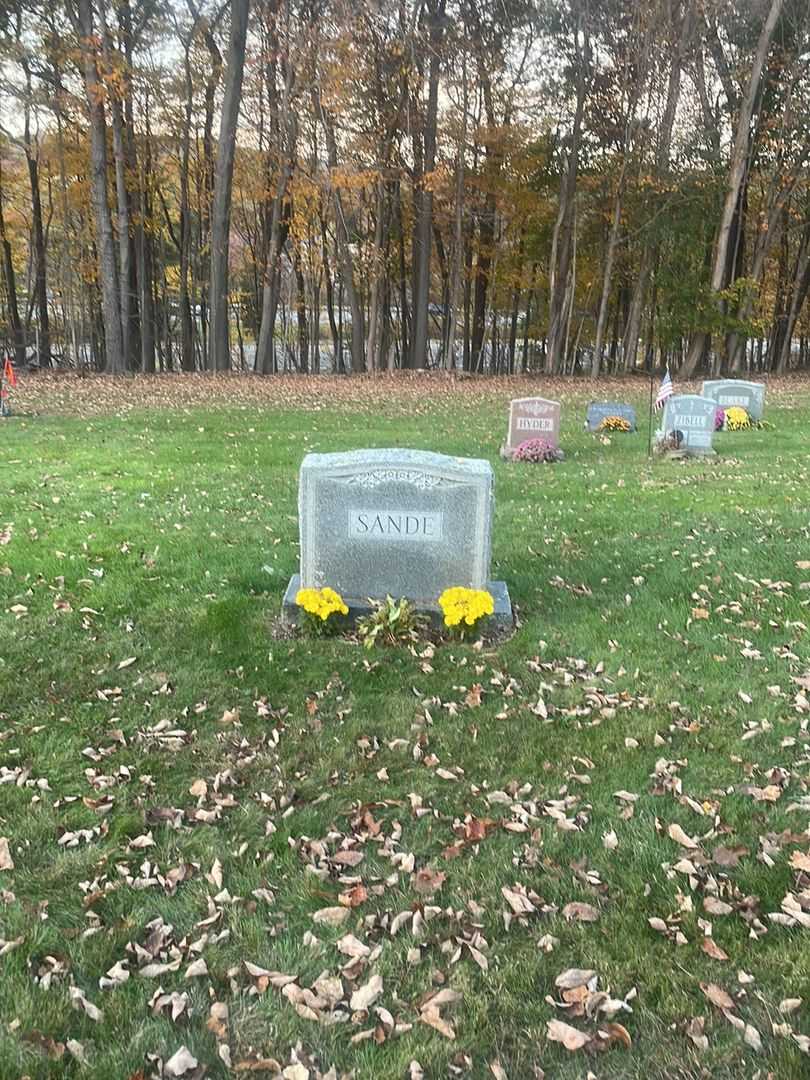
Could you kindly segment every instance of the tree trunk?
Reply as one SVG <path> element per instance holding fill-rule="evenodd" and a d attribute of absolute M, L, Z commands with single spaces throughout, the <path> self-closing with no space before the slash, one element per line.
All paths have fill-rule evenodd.
<path fill-rule="evenodd" d="M 111 214 L 107 196 L 107 129 L 104 105 L 104 91 L 99 79 L 93 23 L 93 11 L 92 0 L 77 0 L 75 23 L 81 39 L 81 51 L 85 89 L 88 107 L 90 132 L 90 165 L 91 199 L 94 213 L 104 341 L 105 370 L 114 374 L 123 372 L 123 341 L 120 313 L 115 245 Z"/>
<path fill-rule="evenodd" d="M 426 187 L 422 184 L 417 210 L 416 228 L 414 233 L 416 269 L 413 308 L 414 325 L 409 367 L 413 369 L 423 369 L 427 362 L 429 311 L 431 272 L 431 248 L 433 228 L 433 194 L 430 186 Z M 435 166 L 438 106 L 438 91 L 442 29 L 444 18 L 445 0 L 427 0 L 429 30 L 428 40 L 429 54 L 428 100 L 423 133 L 423 175 L 432 173 Z"/>
<path fill-rule="evenodd" d="M 11 245 L 6 232 L 3 205 L 3 196 L 2 175 L 0 171 L 0 245 L 3 254 L 2 265 L 8 308 L 9 321 L 14 347 L 15 363 L 20 370 L 26 361 L 26 346 L 24 325 L 20 319 Z M 2 166 L 2 155 L 0 155 L 0 169 Z"/>
<path fill-rule="evenodd" d="M 570 280 L 572 269 L 574 238 L 574 215 L 580 139 L 586 92 L 586 68 L 589 62 L 590 49 L 586 33 L 583 48 L 579 46 L 579 26 L 577 32 L 577 72 L 576 105 L 568 157 L 561 181 L 559 209 L 553 233 L 549 290 L 549 321 L 545 369 L 548 375 L 562 370 L 565 360 L 569 326 L 569 314 L 573 298 Z"/>
<path fill-rule="evenodd" d="M 350 238 L 341 193 L 337 184 L 333 184 L 332 192 L 336 220 L 335 224 L 337 248 L 341 271 L 341 283 L 347 297 L 352 317 L 351 351 L 353 372 L 363 372 L 365 364 L 365 347 L 364 313 L 359 291 L 355 285 L 353 257 L 350 246 Z M 313 86 L 316 108 L 320 112 L 326 139 L 329 166 L 332 171 L 337 170 L 337 147 L 333 120 L 320 101 L 317 89 Z"/>
<path fill-rule="evenodd" d="M 208 369 L 214 371 L 230 369 L 228 310 L 230 217 L 236 138 L 244 66 L 249 0 L 232 0 L 228 62 L 221 116 L 215 172 L 211 232 L 210 293 L 210 317 Z"/>
<path fill-rule="evenodd" d="M 710 285 L 712 292 L 718 294 L 728 285 L 727 275 L 728 259 L 733 220 L 745 179 L 751 135 L 751 121 L 758 96 L 763 69 L 775 28 L 785 0 L 771 0 L 770 9 L 760 34 L 751 70 L 745 91 L 739 102 L 733 147 L 729 164 L 725 198 L 716 240 Z M 682 376 L 687 379 L 692 376 L 703 353 L 706 342 L 706 334 L 700 333 L 694 336 L 682 369 Z"/>
<path fill-rule="evenodd" d="M 810 224 L 806 224 L 803 230 L 791 278 L 791 285 L 788 291 L 790 299 L 787 308 L 787 317 L 778 354 L 775 358 L 775 370 L 779 375 L 788 370 L 791 353 L 792 340 L 796 324 L 810 288 Z"/>

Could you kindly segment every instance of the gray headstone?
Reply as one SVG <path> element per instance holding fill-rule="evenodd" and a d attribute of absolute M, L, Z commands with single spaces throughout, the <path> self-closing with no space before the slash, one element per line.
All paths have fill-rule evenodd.
<path fill-rule="evenodd" d="M 661 428 L 657 437 L 666 439 L 675 432 L 680 432 L 682 440 L 679 445 L 680 449 L 692 454 L 705 455 L 714 453 L 712 443 L 715 427 L 717 403 L 712 399 L 697 395 L 673 395 L 667 399 L 664 408 Z"/>
<path fill-rule="evenodd" d="M 586 422 L 587 429 L 594 432 L 606 417 L 615 416 L 620 417 L 628 421 L 633 431 L 637 430 L 637 422 L 635 409 L 631 405 L 617 402 L 590 402 L 587 409 Z"/>
<path fill-rule="evenodd" d="M 353 615 L 368 609 L 368 599 L 408 598 L 421 610 L 438 612 L 437 597 L 450 586 L 488 588 L 501 603 L 496 615 L 512 617 L 506 586 L 489 581 L 494 478 L 489 461 L 451 457 L 421 450 L 375 449 L 342 453 L 308 454 L 301 465 L 299 483 L 300 571 L 294 578 L 285 599 L 285 614 L 294 619 L 294 593 L 298 587 L 332 587 L 341 594 Z"/>
<path fill-rule="evenodd" d="M 509 425 L 506 445 L 510 449 L 514 449 L 527 440 L 534 438 L 542 438 L 555 447 L 559 446 L 559 438 L 561 411 L 561 403 L 537 397 L 532 398 L 515 399 L 510 402 Z"/>
<path fill-rule="evenodd" d="M 712 398 L 720 407 L 727 408 L 734 406 L 739 406 L 745 409 L 754 419 L 761 419 L 764 412 L 765 384 L 735 379 L 705 380 L 702 385 L 702 393 L 704 397 Z"/>

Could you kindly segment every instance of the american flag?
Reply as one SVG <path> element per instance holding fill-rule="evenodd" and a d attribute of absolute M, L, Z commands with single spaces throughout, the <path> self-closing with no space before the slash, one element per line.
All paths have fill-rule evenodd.
<path fill-rule="evenodd" d="M 659 388 L 657 396 L 654 405 L 655 411 L 660 411 L 667 399 L 674 394 L 674 388 L 668 367 Z"/>

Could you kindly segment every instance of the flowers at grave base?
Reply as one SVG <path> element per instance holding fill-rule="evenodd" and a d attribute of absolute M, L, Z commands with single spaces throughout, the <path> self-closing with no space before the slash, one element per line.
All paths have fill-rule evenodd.
<path fill-rule="evenodd" d="M 725 420 L 725 429 L 729 431 L 736 431 L 743 430 L 753 427 L 751 419 L 747 411 L 743 408 L 739 406 L 733 406 L 726 409 Z"/>
<path fill-rule="evenodd" d="M 557 462 L 563 460 L 564 456 L 563 451 L 546 440 L 539 437 L 526 440 L 518 445 L 513 454 L 513 460 L 532 463 L 551 462 Z"/>
<path fill-rule="evenodd" d="M 599 424 L 596 430 L 603 433 L 614 432 L 620 432 L 627 433 L 632 430 L 631 424 L 626 418 L 618 416 L 605 416 Z"/>
<path fill-rule="evenodd" d="M 444 622 L 447 627 L 472 627 L 483 617 L 493 614 L 494 610 L 494 603 L 492 595 L 486 590 L 480 590 L 458 586 L 445 589 L 439 598 L 438 602 L 444 616 Z"/>
<path fill-rule="evenodd" d="M 328 586 L 320 589 L 312 588 L 299 589 L 295 598 L 296 605 L 302 608 L 305 613 L 325 623 L 331 616 L 337 613 L 344 615 L 348 615 L 348 608 L 340 594 Z"/>
<path fill-rule="evenodd" d="M 715 414 L 715 431 L 720 431 L 724 429 L 726 418 L 726 410 L 721 407 L 717 407 Z"/>

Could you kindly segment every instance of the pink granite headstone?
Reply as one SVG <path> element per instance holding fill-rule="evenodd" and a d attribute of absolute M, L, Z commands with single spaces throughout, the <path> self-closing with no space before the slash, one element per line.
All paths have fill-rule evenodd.
<path fill-rule="evenodd" d="M 561 403 L 537 397 L 512 400 L 510 404 L 509 423 L 506 449 L 513 450 L 528 439 L 542 438 L 555 447 L 559 447 L 559 438 L 561 411 Z"/>

